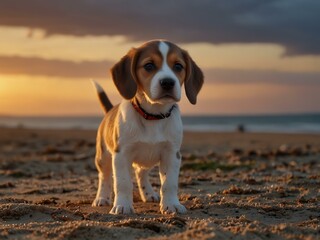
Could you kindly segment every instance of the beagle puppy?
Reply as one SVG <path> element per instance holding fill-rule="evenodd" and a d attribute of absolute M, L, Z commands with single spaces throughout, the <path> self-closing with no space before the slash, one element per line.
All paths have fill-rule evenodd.
<path fill-rule="evenodd" d="M 185 50 L 170 42 L 162 40 L 152 40 L 137 48 L 132 49 L 117 63 L 112 67 L 111 71 L 114 83 L 124 99 L 120 104 L 113 106 L 101 86 L 94 82 L 101 104 L 106 113 L 98 130 L 97 139 L 95 163 L 99 173 L 99 183 L 96 197 L 92 204 L 94 206 L 112 205 L 112 192 L 114 192 L 114 201 L 110 214 L 127 214 L 134 213 L 133 204 L 133 186 L 131 178 L 132 165 L 134 170 L 141 197 L 144 202 L 160 202 L 160 211 L 165 214 L 174 213 L 186 213 L 186 209 L 178 200 L 178 181 L 181 158 L 180 149 L 182 141 L 183 129 L 178 103 L 181 97 L 181 88 L 184 83 L 187 98 L 192 104 L 196 104 L 198 94 L 203 84 L 203 73 Z M 161 183 L 160 194 L 153 190 L 148 178 L 150 169 L 159 163 L 160 179 Z"/>

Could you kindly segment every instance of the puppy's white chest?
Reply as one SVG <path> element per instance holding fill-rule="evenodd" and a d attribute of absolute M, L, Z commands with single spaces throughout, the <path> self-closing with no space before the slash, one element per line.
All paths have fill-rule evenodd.
<path fill-rule="evenodd" d="M 148 168 L 153 166 L 158 163 L 169 152 L 175 152 L 180 150 L 182 139 L 182 125 L 180 115 L 178 109 L 171 114 L 170 118 L 159 120 L 151 120 L 149 121 L 141 120 L 140 116 L 136 114 L 130 103 L 125 103 L 121 106 L 127 111 L 123 111 L 119 131 L 119 143 L 120 151 L 123 152 L 125 158 L 142 167 Z"/>
<path fill-rule="evenodd" d="M 170 148 L 170 144 L 168 142 L 152 143 L 142 142 L 138 142 L 134 144 L 133 144 L 131 149 L 132 155 L 132 162 L 140 167 L 147 168 L 149 168 L 159 163 L 161 159 L 165 154 L 166 149 Z"/>
<path fill-rule="evenodd" d="M 167 127 L 169 126 L 164 127 L 163 124 L 162 124 L 157 121 L 156 122 L 152 121 L 154 122 L 148 122 L 148 124 L 142 126 L 136 125 L 137 128 L 135 132 L 135 142 L 142 142 L 151 144 L 156 145 L 160 143 L 165 142 L 170 140 L 171 131 L 174 131 L 171 126 Z"/>
<path fill-rule="evenodd" d="M 180 147 L 180 140 L 179 132 L 174 131 L 171 135 L 171 131 L 161 127 L 152 125 L 150 126 L 145 126 L 137 131 L 132 135 L 131 142 L 128 146 L 129 151 L 132 158 L 132 162 L 142 167 L 149 168 L 159 163 L 160 160 L 165 156 L 166 152 L 181 148 Z"/>

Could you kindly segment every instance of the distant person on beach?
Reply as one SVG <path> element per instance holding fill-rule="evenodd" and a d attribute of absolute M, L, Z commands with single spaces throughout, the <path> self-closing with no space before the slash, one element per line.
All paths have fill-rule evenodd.
<path fill-rule="evenodd" d="M 245 126 L 243 124 L 239 124 L 237 127 L 237 131 L 241 133 L 245 132 Z"/>

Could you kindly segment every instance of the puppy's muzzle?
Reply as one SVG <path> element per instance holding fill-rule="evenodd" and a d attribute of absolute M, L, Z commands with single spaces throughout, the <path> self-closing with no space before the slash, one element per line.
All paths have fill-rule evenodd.
<path fill-rule="evenodd" d="M 160 85 L 163 90 L 168 91 L 172 90 L 174 88 L 175 82 L 173 79 L 169 78 L 165 78 L 160 80 Z"/>

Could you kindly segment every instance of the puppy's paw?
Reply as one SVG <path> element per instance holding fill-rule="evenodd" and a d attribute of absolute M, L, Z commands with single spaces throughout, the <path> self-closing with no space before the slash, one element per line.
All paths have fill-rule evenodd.
<path fill-rule="evenodd" d="M 97 198 L 93 201 L 92 205 L 93 207 L 102 206 L 106 206 L 111 205 L 111 202 L 109 198 L 105 199 L 107 198 Z"/>
<path fill-rule="evenodd" d="M 142 199 L 145 203 L 146 202 L 160 202 L 160 197 L 158 193 L 154 192 L 150 194 L 145 194 L 144 198 L 143 196 Z"/>
<path fill-rule="evenodd" d="M 110 211 L 109 213 L 112 214 L 133 214 L 134 212 L 133 206 L 129 205 L 123 206 L 125 205 L 115 205 Z"/>
<path fill-rule="evenodd" d="M 160 204 L 160 210 L 162 214 L 167 214 L 178 213 L 183 214 L 187 212 L 187 210 L 183 205 L 178 202 L 179 203 L 169 204 Z"/>

